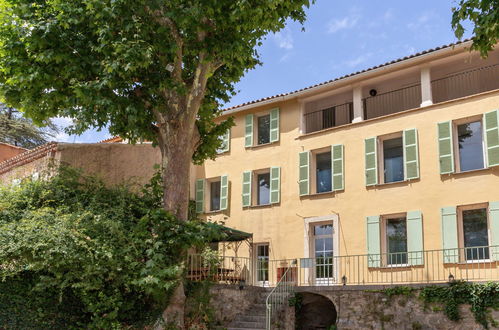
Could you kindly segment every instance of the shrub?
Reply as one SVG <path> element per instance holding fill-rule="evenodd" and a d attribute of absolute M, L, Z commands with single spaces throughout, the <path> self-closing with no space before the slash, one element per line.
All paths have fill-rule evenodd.
<path fill-rule="evenodd" d="M 8 298 L 4 290 L 0 297 L 0 306 L 12 309 L 0 314 L 0 328 L 16 328 L 14 315 L 25 315 L 27 323 L 39 328 L 58 322 L 63 312 L 71 322 L 71 327 L 110 328 L 137 326 L 151 322 L 166 305 L 170 291 L 176 284 L 181 272 L 185 253 L 189 247 L 202 245 L 219 234 L 214 226 L 197 221 L 180 222 L 161 208 L 161 197 L 158 176 L 140 193 L 133 192 L 126 186 L 106 187 L 102 181 L 68 168 L 63 168 L 51 180 L 27 181 L 16 187 L 0 187 L 0 275 L 1 287 L 11 288 Z M 17 304 L 9 305 L 6 299 L 16 299 Z M 71 313 L 67 314 L 67 305 L 71 305 Z M 39 297 L 34 301 L 29 297 Z"/>

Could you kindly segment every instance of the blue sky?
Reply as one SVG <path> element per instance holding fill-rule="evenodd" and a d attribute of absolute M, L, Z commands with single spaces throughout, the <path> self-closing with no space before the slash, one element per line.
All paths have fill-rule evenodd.
<path fill-rule="evenodd" d="M 245 75 L 237 85 L 238 93 L 226 106 L 231 106 L 264 97 L 291 91 L 325 81 L 421 51 L 456 41 L 450 25 L 452 7 L 457 5 L 454 0 L 421 0 L 417 1 L 373 0 L 352 0 L 346 1 L 319 0 L 307 11 L 308 15 L 303 32 L 300 24 L 291 22 L 279 33 L 268 36 L 259 50 L 263 64 Z M 62 133 L 56 139 L 65 142 L 94 142 L 110 137 L 108 132 L 98 132 L 91 130 L 79 136 L 72 136 Z M 67 119 L 56 119 L 62 125 L 68 125 Z M 464 37 L 469 36 L 468 30 Z"/>

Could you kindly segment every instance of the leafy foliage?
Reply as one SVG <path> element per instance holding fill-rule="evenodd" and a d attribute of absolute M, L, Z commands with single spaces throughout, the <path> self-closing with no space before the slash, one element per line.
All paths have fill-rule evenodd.
<path fill-rule="evenodd" d="M 176 284 L 183 268 L 184 251 L 193 246 L 200 246 L 220 235 L 214 226 L 197 221 L 181 222 L 162 209 L 161 199 L 155 191 L 159 190 L 157 181 L 153 181 L 141 194 L 133 193 L 123 186 L 107 187 L 99 180 L 82 175 L 72 169 L 63 169 L 59 174 L 47 181 L 26 181 L 18 187 L 0 188 L 0 280 L 6 281 L 0 286 L 17 288 L 23 292 L 13 292 L 18 296 L 25 296 L 26 304 L 22 306 L 14 305 L 6 310 L 13 313 L 0 313 L 0 328 L 8 328 L 13 321 L 8 315 L 18 315 L 23 307 L 26 312 L 36 308 L 37 315 L 32 321 L 37 327 L 61 321 L 60 313 L 64 313 L 70 305 L 72 309 L 66 319 L 79 327 L 104 328 L 135 325 L 153 320 L 167 303 L 169 292 Z M 5 291 L 0 294 L 0 306 L 5 305 Z M 33 303 L 28 297 L 39 296 Z"/>
<path fill-rule="evenodd" d="M 456 37 L 461 39 L 465 30 L 462 24 L 463 21 L 468 20 L 474 25 L 472 38 L 473 42 L 472 49 L 479 51 L 482 57 L 487 57 L 488 52 L 492 50 L 499 39 L 499 0 L 460 0 L 458 7 L 452 9 L 453 13 L 452 18 L 452 26 L 455 32 Z"/>
<path fill-rule="evenodd" d="M 195 161 L 215 156 L 215 151 L 220 145 L 219 135 L 232 125 L 231 121 L 214 123 L 221 103 L 227 102 L 234 93 L 234 85 L 246 71 L 260 63 L 255 48 L 268 33 L 278 31 L 284 27 L 287 19 L 303 22 L 305 18 L 304 6 L 308 6 L 311 0 L 278 0 L 270 1 L 220 0 L 198 1 L 176 0 L 54 0 L 50 1 L 2 0 L 0 4 L 0 18 L 3 23 L 0 27 L 0 93 L 9 105 L 19 108 L 37 121 L 56 116 L 66 116 L 75 119 L 72 132 L 79 133 L 90 127 L 105 128 L 108 124 L 111 133 L 133 141 L 141 139 L 168 144 L 158 139 L 158 131 L 169 125 L 183 128 L 186 135 L 195 121 L 199 136 L 196 145 Z"/>
<path fill-rule="evenodd" d="M 0 142 L 2 142 L 29 149 L 43 144 L 48 142 L 48 140 L 54 137 L 59 130 L 58 127 L 49 120 L 44 123 L 45 127 L 39 127 L 33 123 L 30 119 L 25 118 L 16 110 L 0 104 Z"/>
<path fill-rule="evenodd" d="M 489 321 L 490 317 L 488 313 L 488 308 L 499 308 L 499 283 L 495 282 L 481 283 L 473 283 L 461 281 L 455 281 L 446 286 L 428 286 L 421 289 L 420 298 L 426 303 L 438 303 L 444 305 L 444 312 L 449 319 L 456 321 L 460 320 L 459 306 L 463 304 L 467 304 L 471 305 L 471 310 L 474 315 L 476 321 L 488 329 L 489 325 Z"/>

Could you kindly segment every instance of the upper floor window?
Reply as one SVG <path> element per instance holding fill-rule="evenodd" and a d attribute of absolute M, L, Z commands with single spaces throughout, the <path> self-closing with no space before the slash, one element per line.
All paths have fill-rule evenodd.
<path fill-rule="evenodd" d="M 230 150 L 230 129 L 228 129 L 221 137 L 220 135 L 221 144 L 219 148 L 218 150 L 217 148 L 217 153 L 220 154 L 227 152 Z"/>
<path fill-rule="evenodd" d="M 482 133 L 482 124 L 481 120 L 456 125 L 457 136 L 457 140 L 456 142 L 458 151 L 458 163 L 460 171 L 466 171 L 484 168 L 484 159 Z"/>
<path fill-rule="evenodd" d="M 280 202 L 280 167 L 272 167 L 270 168 L 243 172 L 242 195 L 242 206 L 244 207 L 266 205 L 274 204 Z"/>
<path fill-rule="evenodd" d="M 419 162 L 418 139 L 417 130 L 415 129 L 407 129 L 402 132 L 393 133 L 382 136 L 369 138 L 365 140 L 365 169 L 366 185 L 369 186 L 379 184 L 403 181 L 419 178 Z"/>
<path fill-rule="evenodd" d="M 245 120 L 245 147 L 251 147 L 257 145 L 263 145 L 279 141 L 280 130 L 279 125 L 279 107 L 256 115 L 250 114 L 246 115 Z"/>
<path fill-rule="evenodd" d="M 394 138 L 382 140 L 383 150 L 383 162 L 384 182 L 387 183 L 401 181 L 405 180 L 404 179 L 403 148 L 403 141 L 401 134 L 399 135 L 401 136 Z"/>
<path fill-rule="evenodd" d="M 344 190 L 344 149 L 343 145 L 338 144 L 330 147 L 310 151 L 306 151 L 299 153 L 299 192 L 300 196 L 319 193 L 334 191 Z"/>
<path fill-rule="evenodd" d="M 481 115 L 451 121 L 447 121 L 438 123 L 438 144 L 440 168 L 440 174 L 446 174 L 481 169 L 499 165 L 499 110 L 494 110 Z"/>
<path fill-rule="evenodd" d="M 213 178 L 196 180 L 195 185 L 195 194 L 196 212 L 198 213 L 222 211 L 228 209 L 229 199 L 229 183 L 227 174 L 222 176 Z"/>
<path fill-rule="evenodd" d="M 270 114 L 258 117 L 257 137 L 257 143 L 258 145 L 270 143 Z"/>

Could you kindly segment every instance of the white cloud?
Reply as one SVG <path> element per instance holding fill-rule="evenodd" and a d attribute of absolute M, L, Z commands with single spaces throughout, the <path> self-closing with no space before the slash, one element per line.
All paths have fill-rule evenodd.
<path fill-rule="evenodd" d="M 373 54 L 371 53 L 367 53 L 360 55 L 353 59 L 345 61 L 344 64 L 349 67 L 356 67 L 361 64 L 366 62 Z"/>
<path fill-rule="evenodd" d="M 391 8 L 387 9 L 383 15 L 383 19 L 385 22 L 391 20 L 389 19 L 393 18 L 393 10 L 394 9 Z"/>
<path fill-rule="evenodd" d="M 350 29 L 356 26 L 357 23 L 360 17 L 360 16 L 355 14 L 355 15 L 348 16 L 341 19 L 335 19 L 331 20 L 328 24 L 328 34 L 332 34 L 344 29 Z"/>
<path fill-rule="evenodd" d="M 288 50 L 293 49 L 293 39 L 292 34 L 289 28 L 288 29 L 287 27 L 282 30 L 274 34 L 274 39 L 279 48 L 282 48 Z"/>
<path fill-rule="evenodd" d="M 431 11 L 427 11 L 422 14 L 413 22 L 407 24 L 407 27 L 412 30 L 419 30 L 419 32 L 422 28 L 425 29 L 429 29 L 432 22 L 434 22 L 438 20 L 438 16 L 435 12 Z"/>

